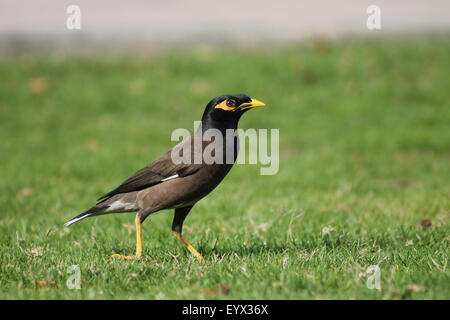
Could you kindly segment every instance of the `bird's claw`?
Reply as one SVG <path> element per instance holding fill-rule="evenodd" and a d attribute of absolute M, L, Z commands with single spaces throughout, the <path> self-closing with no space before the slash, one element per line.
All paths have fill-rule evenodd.
<path fill-rule="evenodd" d="M 194 249 L 195 250 L 192 250 L 188 248 L 189 250 L 195 258 L 196 258 L 200 261 L 203 261 L 203 256 L 198 252 Z"/>
<path fill-rule="evenodd" d="M 142 257 L 137 255 L 129 256 L 118 254 L 114 254 L 110 256 L 112 257 L 110 258 L 116 258 L 128 260 L 134 259 L 138 259 Z"/>

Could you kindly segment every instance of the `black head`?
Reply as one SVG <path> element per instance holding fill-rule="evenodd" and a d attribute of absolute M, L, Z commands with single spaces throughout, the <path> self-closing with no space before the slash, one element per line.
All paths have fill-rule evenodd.
<path fill-rule="evenodd" d="M 208 125 L 208 127 L 215 127 L 219 126 L 232 127 L 237 125 L 237 123 L 242 115 L 244 113 L 252 108 L 265 106 L 265 104 L 259 100 L 253 99 L 243 94 L 236 94 L 234 95 L 221 95 L 211 100 L 206 107 L 202 119 L 203 125 Z"/>

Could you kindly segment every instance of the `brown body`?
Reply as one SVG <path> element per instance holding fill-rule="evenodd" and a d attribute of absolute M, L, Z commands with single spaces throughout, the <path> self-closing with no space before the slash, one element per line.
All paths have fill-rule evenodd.
<path fill-rule="evenodd" d="M 234 164 L 219 163 L 207 164 L 203 158 L 203 152 L 207 147 L 212 148 L 221 154 L 217 154 L 225 163 L 227 150 L 232 150 L 235 161 L 237 155 L 239 142 L 237 136 L 228 144 L 230 148 L 224 148 L 220 145 L 216 147 L 214 141 L 204 140 L 200 131 L 194 135 L 187 138 L 156 160 L 140 170 L 124 182 L 116 189 L 102 197 L 100 202 L 89 210 L 94 211 L 90 216 L 100 215 L 108 213 L 115 213 L 139 211 L 140 222 L 144 221 L 149 214 L 166 209 L 191 207 L 198 201 L 210 193 L 223 180 Z M 173 164 L 172 153 L 183 155 L 183 148 L 190 144 L 191 155 L 190 160 L 199 159 L 200 163 Z M 195 139 L 197 139 L 199 148 L 195 148 Z M 148 187 L 144 187 L 149 184 L 154 184 Z M 177 175 L 178 177 L 170 178 Z"/>
<path fill-rule="evenodd" d="M 263 106 L 263 103 L 244 95 L 223 95 L 215 98 L 208 103 L 202 117 L 202 124 L 194 135 L 187 138 L 157 159 L 137 172 L 112 191 L 99 198 L 99 202 L 93 207 L 72 219 L 65 225 L 68 226 L 86 218 L 111 213 L 139 211 L 136 217 L 137 244 L 136 257 L 142 256 L 141 223 L 152 213 L 166 209 L 175 209 L 175 213 L 172 228 L 175 235 L 197 257 L 202 257 L 181 235 L 183 222 L 193 205 L 212 191 L 221 182 L 231 169 L 237 157 L 239 142 L 237 134 L 237 124 L 242 114 L 251 108 Z M 213 128 L 219 135 L 205 137 L 205 133 Z M 129 256 L 114 255 L 124 258 L 129 258 Z M 182 157 L 190 153 L 190 157 Z M 209 160 L 203 156 L 210 156 Z M 232 134 L 228 135 L 230 129 Z"/>

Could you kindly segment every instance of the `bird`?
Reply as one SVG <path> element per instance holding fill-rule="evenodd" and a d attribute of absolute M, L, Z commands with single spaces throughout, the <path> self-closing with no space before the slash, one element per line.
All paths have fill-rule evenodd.
<path fill-rule="evenodd" d="M 194 257 L 202 261 L 202 256 L 182 235 L 183 222 L 195 204 L 215 189 L 228 173 L 236 160 L 239 150 L 238 122 L 243 114 L 253 108 L 265 106 L 263 102 L 243 94 L 226 94 L 214 98 L 205 107 L 199 127 L 195 132 L 158 158 L 138 171 L 114 189 L 97 199 L 97 204 L 68 221 L 64 226 L 69 226 L 86 218 L 113 213 L 137 212 L 135 217 L 136 235 L 136 254 L 131 256 L 114 253 L 111 257 L 126 259 L 134 259 L 143 257 L 142 234 L 142 224 L 149 215 L 158 211 L 169 209 L 174 209 L 174 216 L 172 224 L 172 231 L 176 238 L 181 241 Z M 216 133 L 210 137 L 206 137 L 208 132 Z M 209 155 L 213 157 L 213 161 L 204 155 Z"/>

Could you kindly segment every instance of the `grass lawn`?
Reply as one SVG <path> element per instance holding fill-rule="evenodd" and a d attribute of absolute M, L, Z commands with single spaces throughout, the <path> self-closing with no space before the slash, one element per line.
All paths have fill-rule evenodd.
<path fill-rule="evenodd" d="M 208 47 L 144 55 L 81 57 L 34 57 L 29 55 L 0 58 L 0 299 L 88 298 L 93 299 L 226 299 L 450 299 L 449 257 L 450 175 L 450 41 L 448 37 L 426 39 L 333 42 L 325 41 L 308 42 L 297 47 L 259 50 L 224 50 Z M 277 175 L 261 176 L 259 165 L 236 165 L 218 188 L 195 206 L 185 222 L 184 235 L 205 257 L 204 263 L 197 262 L 171 233 L 172 211 L 164 211 L 148 217 L 143 226 L 144 258 L 135 262 L 110 259 L 112 253 L 133 254 L 135 249 L 134 213 L 119 214 L 87 219 L 66 229 L 62 224 L 95 203 L 96 198 L 112 189 L 130 175 L 171 147 L 170 134 L 176 128 L 193 129 L 193 121 L 200 119 L 205 105 L 212 98 L 223 93 L 245 93 L 265 102 L 267 107 L 249 111 L 240 122 L 242 128 L 278 128 L 280 132 L 280 167 Z M 78 265 L 81 273 L 81 290 L 71 290 L 66 287 L 68 266 Z M 369 290 L 366 284 L 369 275 L 366 271 L 372 264 L 380 267 L 381 290 Z"/>

